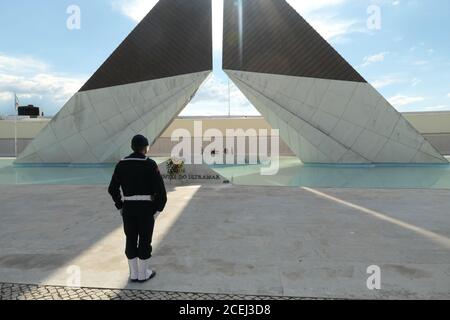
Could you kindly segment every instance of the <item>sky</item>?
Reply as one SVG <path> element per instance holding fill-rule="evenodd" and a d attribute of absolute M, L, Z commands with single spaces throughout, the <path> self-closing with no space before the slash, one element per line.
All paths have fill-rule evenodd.
<path fill-rule="evenodd" d="M 18 96 L 21 105 L 33 104 L 39 106 L 48 117 L 57 113 L 65 103 L 85 82 L 155 4 L 157 0 L 16 0 L 12 1 L 0 1 L 0 115 L 14 115 L 14 91 Z M 450 0 L 287 0 L 291 5 L 346 59 L 401 112 L 450 110 L 450 18 Z M 214 72 L 203 85 L 194 99 L 180 115 L 196 116 L 229 115 L 255 115 L 259 114 L 232 83 L 228 79 L 221 69 L 222 23 L 223 0 L 213 0 L 213 24 Z M 80 9 L 79 28 L 69 28 L 67 22 L 73 23 L 73 5 Z"/>

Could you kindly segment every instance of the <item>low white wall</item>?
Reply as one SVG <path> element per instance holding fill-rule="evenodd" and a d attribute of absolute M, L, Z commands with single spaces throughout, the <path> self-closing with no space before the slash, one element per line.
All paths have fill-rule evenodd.
<path fill-rule="evenodd" d="M 176 143 L 170 141 L 171 132 L 178 128 L 183 128 L 189 130 L 193 135 L 194 121 L 202 121 L 204 131 L 211 128 L 216 128 L 224 132 L 227 128 L 232 129 L 238 128 L 246 130 L 251 128 L 256 130 L 263 129 L 270 129 L 269 124 L 261 117 L 236 117 L 228 118 L 224 117 L 210 118 L 203 118 L 181 118 L 175 120 L 155 143 L 151 149 L 151 153 L 157 156 L 165 156 L 169 155 L 172 148 Z M 405 118 L 420 132 L 443 154 L 450 155 L 450 112 L 418 112 L 416 113 L 404 113 Z M 47 125 L 50 119 L 44 118 L 34 119 L 22 120 L 17 122 L 18 148 L 19 154 L 26 146 L 39 132 L 43 128 Z M 14 156 L 14 120 L 0 120 L 0 157 L 7 157 Z M 280 155 L 294 155 L 287 145 L 282 141 L 280 141 Z"/>

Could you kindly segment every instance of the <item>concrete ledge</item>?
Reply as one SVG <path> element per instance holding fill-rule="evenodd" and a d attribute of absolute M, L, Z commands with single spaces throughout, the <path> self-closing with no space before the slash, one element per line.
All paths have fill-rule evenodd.
<path fill-rule="evenodd" d="M 182 175 L 178 175 L 173 179 L 168 175 L 167 170 L 167 164 L 169 160 L 168 160 L 158 165 L 161 174 L 165 182 L 174 185 L 186 186 L 187 185 L 221 184 L 228 183 L 230 182 L 224 177 L 204 164 L 200 165 L 186 164 L 184 165 L 185 171 Z"/>

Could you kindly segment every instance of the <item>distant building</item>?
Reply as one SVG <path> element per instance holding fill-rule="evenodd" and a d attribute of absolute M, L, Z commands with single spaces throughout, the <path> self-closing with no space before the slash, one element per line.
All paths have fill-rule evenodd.
<path fill-rule="evenodd" d="M 18 115 L 21 116 L 28 116 L 31 118 L 36 118 L 40 116 L 41 115 L 40 110 L 40 108 L 33 105 L 29 105 L 27 106 L 22 106 L 18 107 Z"/>

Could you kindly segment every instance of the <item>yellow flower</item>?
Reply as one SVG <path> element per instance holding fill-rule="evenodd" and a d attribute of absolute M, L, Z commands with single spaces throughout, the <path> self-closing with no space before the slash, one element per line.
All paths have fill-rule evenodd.
<path fill-rule="evenodd" d="M 184 163 L 184 159 L 172 157 L 174 158 L 171 159 L 173 164 L 176 165 L 183 165 Z"/>

